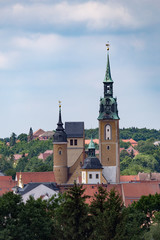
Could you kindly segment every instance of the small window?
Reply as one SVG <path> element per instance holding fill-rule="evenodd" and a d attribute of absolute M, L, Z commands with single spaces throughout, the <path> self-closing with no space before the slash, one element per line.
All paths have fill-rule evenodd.
<path fill-rule="evenodd" d="M 111 140 L 112 136 L 111 138 L 111 127 L 108 123 L 105 127 L 105 139 L 107 140 Z"/>
<path fill-rule="evenodd" d="M 89 174 L 89 179 L 92 179 L 92 174 Z"/>
<path fill-rule="evenodd" d="M 109 161 L 109 157 L 107 160 Z"/>
<path fill-rule="evenodd" d="M 99 174 L 96 174 L 96 179 L 99 179 Z"/>
<path fill-rule="evenodd" d="M 74 145 L 77 145 L 77 139 L 74 140 Z"/>
<path fill-rule="evenodd" d="M 107 146 L 107 150 L 111 149 L 110 148 L 110 146 Z"/>
<path fill-rule="evenodd" d="M 63 154 L 62 153 L 61 149 L 59 152 L 59 155 Z"/>
<path fill-rule="evenodd" d="M 73 139 L 70 140 L 70 145 L 73 145 Z"/>

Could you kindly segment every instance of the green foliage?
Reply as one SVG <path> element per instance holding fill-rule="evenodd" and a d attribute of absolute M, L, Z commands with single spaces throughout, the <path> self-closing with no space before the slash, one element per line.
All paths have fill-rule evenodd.
<path fill-rule="evenodd" d="M 5 173 L 7 170 L 12 168 L 12 164 L 9 160 L 9 159 L 4 157 L 3 155 L 0 160 L 0 170 Z"/>
<path fill-rule="evenodd" d="M 19 212 L 23 209 L 24 203 L 23 205 L 21 197 L 20 195 L 16 195 L 11 192 L 10 192 L 6 194 L 5 194 L 1 197 L 0 198 L 0 239 L 2 240 L 6 239 L 8 240 L 19 239 L 21 233 L 19 231 L 20 222 L 19 219 Z"/>
<path fill-rule="evenodd" d="M 154 129 L 148 129 L 144 128 L 138 129 L 140 128 L 131 127 L 133 128 L 126 128 L 120 129 L 120 139 L 129 139 L 131 138 L 135 140 L 135 141 L 144 140 L 144 141 L 148 139 L 153 138 L 159 140 L 160 140 L 160 129 L 159 131 Z"/>
<path fill-rule="evenodd" d="M 91 137 L 94 139 L 98 139 L 99 137 L 99 128 L 94 128 L 96 129 L 85 129 L 85 139 L 91 139 Z"/>
<path fill-rule="evenodd" d="M 124 170 L 128 169 L 132 161 L 132 158 L 129 156 L 125 156 L 123 159 L 122 161 L 121 159 L 120 166 L 121 175 L 125 175 L 123 173 Z"/>
<path fill-rule="evenodd" d="M 98 192 L 93 199 L 90 206 L 85 202 L 88 196 L 85 196 L 85 189 L 80 185 L 73 184 L 75 185 L 67 191 L 67 192 L 56 197 L 54 196 L 47 201 L 40 199 L 35 200 L 32 196 L 26 203 L 23 203 L 20 195 L 16 195 L 10 192 L 0 197 L 0 240 L 8 239 L 11 240 L 59 240 L 63 239 L 68 240 L 79 240 L 81 239 L 96 240 L 152 240 L 150 239 L 158 240 L 160 232 L 160 194 L 146 196 L 142 196 L 140 200 L 127 207 L 124 207 L 121 197 L 113 188 L 109 193 L 103 187 L 99 187 Z"/>
<path fill-rule="evenodd" d="M 59 232 L 61 235 L 59 239 L 64 239 L 68 240 L 72 239 L 73 240 L 88 239 L 90 232 L 89 225 L 90 227 L 90 217 L 88 214 L 88 206 L 85 202 L 86 198 L 88 197 L 84 195 L 85 188 L 83 190 L 81 185 L 74 184 L 74 187 L 68 190 L 63 196 L 63 200 L 60 206 L 56 215 L 57 217 L 57 222 L 60 227 Z"/>
<path fill-rule="evenodd" d="M 37 158 L 38 157 L 34 157 L 30 159 L 26 165 L 24 169 L 25 172 L 36 172 L 39 167 L 41 167 L 43 165 L 43 161 L 42 160 Z"/>
<path fill-rule="evenodd" d="M 26 142 L 28 141 L 28 137 L 27 134 L 22 133 L 18 136 L 18 140 Z"/>
<path fill-rule="evenodd" d="M 14 133 L 13 132 L 10 138 L 10 146 L 14 146 L 16 143 L 16 134 Z"/>
<path fill-rule="evenodd" d="M 19 171 L 24 172 L 24 170 L 26 166 L 28 163 L 28 158 L 27 157 L 23 157 L 21 158 L 20 158 L 16 166 L 16 172 L 21 172 Z"/>
<path fill-rule="evenodd" d="M 131 146 L 130 142 L 123 142 L 121 139 L 120 142 L 120 148 L 125 148 L 126 149 L 130 146 Z"/>
<path fill-rule="evenodd" d="M 157 169 L 158 165 L 158 163 L 156 159 L 151 155 L 147 154 L 138 154 L 132 161 L 134 165 L 138 165 L 138 164 L 145 168 L 150 169 L 151 172 L 153 172 Z"/>
<path fill-rule="evenodd" d="M 30 128 L 29 133 L 29 135 L 28 140 L 31 141 L 33 140 L 33 132 L 32 128 Z"/>
<path fill-rule="evenodd" d="M 159 166 L 158 162 L 153 155 L 142 154 L 138 154 L 136 157 L 132 158 L 131 156 L 127 156 L 122 159 L 124 160 L 121 160 L 120 165 L 121 175 L 136 175 L 140 172 L 153 172 L 157 170 Z"/>
<path fill-rule="evenodd" d="M 150 231 L 146 232 L 146 234 L 144 236 L 144 240 L 159 240 L 160 238 L 160 223 L 154 225 L 152 224 L 150 227 Z"/>
<path fill-rule="evenodd" d="M 153 154 L 156 148 L 153 143 L 154 143 L 154 139 L 149 139 L 145 141 L 139 141 L 138 143 L 137 150 L 142 153 L 149 154 Z"/>
<path fill-rule="evenodd" d="M 95 240 L 98 239 L 104 240 L 117 239 L 123 239 L 123 234 L 121 231 L 121 227 L 120 227 L 123 217 L 122 211 L 123 209 L 123 203 L 121 197 L 113 188 L 108 194 L 105 189 L 99 186 L 98 193 L 97 195 L 96 193 L 90 207 L 92 216 L 92 225 L 93 229 L 92 232 L 91 239 Z"/>
<path fill-rule="evenodd" d="M 47 202 L 42 200 L 40 198 L 36 200 L 32 197 L 30 197 L 30 199 L 26 202 L 25 206 L 21 212 L 20 215 L 20 220 L 21 224 L 23 227 L 23 232 L 22 234 L 24 235 L 23 239 L 26 240 L 34 239 L 35 240 L 42 240 L 46 239 L 47 240 L 51 239 L 52 233 L 52 226 L 53 224 L 48 211 L 47 210 Z"/>
<path fill-rule="evenodd" d="M 138 240 L 143 239 L 143 237 L 145 230 L 145 226 L 142 224 L 145 222 L 146 216 L 144 213 L 138 210 L 132 205 L 125 208 L 123 210 L 123 221 L 121 226 L 123 229 L 123 233 L 124 235 L 123 240 Z"/>
<path fill-rule="evenodd" d="M 140 128 L 131 127 L 133 128 L 126 128 L 120 129 L 120 139 L 129 139 L 131 138 L 135 140 L 135 141 L 139 141 L 141 140 L 146 141 L 148 139 L 153 138 L 159 140 L 160 140 L 160 130 L 150 129 L 143 128 L 139 129 Z M 85 137 L 86 139 L 90 139 L 92 135 L 93 138 L 99 138 L 99 129 L 97 128 L 95 129 L 85 129 Z"/>
<path fill-rule="evenodd" d="M 133 206 L 138 210 L 144 213 L 146 217 L 145 220 L 144 225 L 145 223 L 146 227 L 150 227 L 150 224 L 153 222 L 154 218 L 155 211 L 158 212 L 160 212 L 160 194 L 155 193 L 157 194 L 153 195 L 149 194 L 149 196 L 142 196 L 139 201 L 134 203 Z"/>

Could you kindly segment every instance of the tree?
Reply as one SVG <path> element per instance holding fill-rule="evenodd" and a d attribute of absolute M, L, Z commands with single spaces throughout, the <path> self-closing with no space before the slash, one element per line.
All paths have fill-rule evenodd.
<path fill-rule="evenodd" d="M 42 160 L 37 158 L 38 157 L 34 157 L 30 159 L 26 165 L 24 171 L 26 172 L 30 171 L 31 172 L 36 172 L 36 169 L 42 166 L 43 165 L 44 165 L 43 161 Z"/>
<path fill-rule="evenodd" d="M 135 204 L 133 204 L 135 208 L 145 214 L 146 218 L 145 217 L 145 222 L 143 224 L 147 227 L 149 228 L 155 217 L 154 218 L 155 212 L 160 212 L 160 194 L 155 193 L 157 194 L 153 195 L 149 194 L 148 196 L 142 196 L 139 201 L 135 202 L 133 203 Z"/>
<path fill-rule="evenodd" d="M 16 134 L 13 132 L 10 138 L 10 146 L 14 146 L 16 143 Z"/>
<path fill-rule="evenodd" d="M 23 172 L 25 168 L 28 163 L 28 158 L 27 157 L 23 157 L 21 158 L 20 158 L 16 166 L 16 171 L 18 172 L 22 171 Z"/>
<path fill-rule="evenodd" d="M 30 239 L 39 240 L 50 240 L 52 235 L 52 230 L 53 224 L 52 219 L 49 214 L 47 207 L 47 202 L 42 200 L 41 198 L 40 198 L 36 200 L 32 197 L 30 197 L 30 198 L 26 203 L 24 207 L 20 213 L 20 222 L 22 227 L 23 225 L 23 230 L 24 240 L 32 240 Z"/>
<path fill-rule="evenodd" d="M 28 140 L 31 141 L 33 140 L 33 131 L 31 127 L 30 127 Z"/>
<path fill-rule="evenodd" d="M 23 209 L 24 205 L 22 202 L 22 199 L 20 195 L 16 195 L 12 193 L 14 192 L 9 192 L 0 197 L 0 238 L 1 240 L 4 239 L 10 240 L 21 239 L 20 237 L 22 233 L 20 228 L 21 224 L 20 222 L 19 215 L 20 211 Z"/>
<path fill-rule="evenodd" d="M 21 133 L 18 137 L 19 140 L 22 141 L 27 142 L 28 139 L 27 134 Z"/>
<path fill-rule="evenodd" d="M 132 205 L 125 208 L 123 210 L 123 220 L 121 225 L 120 226 L 123 230 L 123 240 L 137 240 L 144 239 L 142 238 L 146 230 L 146 229 L 143 223 L 145 222 L 146 216 L 144 213 L 134 207 L 134 205 Z"/>
<path fill-rule="evenodd" d="M 76 182 L 73 187 L 74 188 L 69 189 L 63 196 L 63 201 L 60 205 L 56 214 L 56 220 L 58 224 L 60 227 L 59 232 L 61 235 L 59 239 L 60 239 L 71 240 L 69 239 L 75 240 L 88 239 L 90 234 L 90 217 L 88 213 L 88 206 L 85 202 L 86 198 L 88 197 L 84 195 L 85 188 L 84 190 L 81 185 L 77 185 Z"/>
<path fill-rule="evenodd" d="M 124 171 L 126 168 L 127 170 L 130 164 L 131 164 L 132 160 L 130 156 L 126 156 L 121 162 L 120 160 L 120 165 L 121 175 L 123 170 Z"/>
<path fill-rule="evenodd" d="M 94 195 L 94 199 L 91 204 L 91 208 L 90 206 L 92 219 L 93 228 L 92 232 L 91 239 L 99 239 L 103 240 L 118 239 L 123 239 L 122 235 L 122 230 L 120 227 L 121 224 L 123 219 L 123 215 L 122 211 L 124 206 L 121 198 L 119 194 L 113 189 L 108 193 L 107 192 L 104 188 L 100 187 L 99 186 L 98 192 L 99 193 Z"/>
<path fill-rule="evenodd" d="M 126 149 L 130 146 L 131 146 L 130 142 L 123 142 L 121 139 L 120 142 L 120 148 L 125 148 Z"/>
<path fill-rule="evenodd" d="M 154 170 L 155 172 L 158 165 L 158 162 L 157 161 L 152 155 L 146 154 L 138 154 L 138 155 L 134 157 L 133 162 L 135 164 L 139 164 L 145 168 L 143 169 L 147 168 L 151 169 L 149 170 L 153 172 Z"/>

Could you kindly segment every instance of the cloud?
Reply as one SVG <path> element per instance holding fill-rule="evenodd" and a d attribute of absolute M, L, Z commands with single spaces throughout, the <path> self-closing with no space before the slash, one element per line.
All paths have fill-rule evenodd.
<path fill-rule="evenodd" d="M 0 69 L 7 69 L 8 67 L 8 59 L 6 55 L 2 53 L 0 53 Z"/>
<path fill-rule="evenodd" d="M 151 14 L 150 8 L 147 12 L 143 4 L 143 10 L 140 15 L 136 13 L 139 12 L 142 7 L 141 2 L 137 7 L 132 3 L 128 3 L 125 1 L 83 1 L 85 2 L 62 1 L 54 2 L 56 3 L 46 1 L 46 4 L 42 1 L 37 2 L 35 1 L 31 1 L 27 3 L 20 3 L 16 2 L 9 5 L 2 5 L 0 9 L 0 25 L 3 27 L 17 27 L 23 29 L 25 28 L 26 30 L 37 29 L 37 31 L 41 28 L 45 29 L 49 27 L 51 31 L 56 30 L 66 30 L 65 28 L 77 27 L 82 25 L 88 30 L 116 30 L 121 28 L 132 29 L 138 29 L 141 27 L 151 23 L 159 20 Z M 147 5 L 152 9 L 157 7 L 157 5 L 153 3 L 152 5 L 148 3 Z M 138 1 L 132 1 L 135 3 Z"/>

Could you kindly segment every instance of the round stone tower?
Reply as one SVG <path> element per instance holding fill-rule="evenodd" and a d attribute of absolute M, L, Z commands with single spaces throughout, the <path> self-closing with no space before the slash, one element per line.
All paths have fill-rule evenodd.
<path fill-rule="evenodd" d="M 63 184 L 67 182 L 68 178 L 68 174 L 67 159 L 67 136 L 63 127 L 63 124 L 61 118 L 61 105 L 59 101 L 59 120 L 57 124 L 57 128 L 53 138 L 53 153 L 54 157 L 53 160 L 54 172 L 57 185 L 58 184 Z"/>

